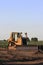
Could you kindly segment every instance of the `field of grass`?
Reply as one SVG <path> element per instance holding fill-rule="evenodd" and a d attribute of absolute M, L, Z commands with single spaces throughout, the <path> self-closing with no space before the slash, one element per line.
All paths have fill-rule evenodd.
<path fill-rule="evenodd" d="M 39 41 L 37 42 L 29 42 L 28 45 L 43 45 L 43 41 Z"/>
<path fill-rule="evenodd" d="M 8 41 L 4 40 L 0 40 L 0 47 L 3 48 L 7 48 L 8 46 Z M 31 45 L 29 46 L 34 45 L 43 45 L 43 41 L 34 42 L 30 41 L 29 43 L 28 41 L 28 46 Z"/>
<path fill-rule="evenodd" d="M 0 40 L 0 47 L 5 48 L 9 47 L 8 46 L 8 42 L 5 40 Z"/>

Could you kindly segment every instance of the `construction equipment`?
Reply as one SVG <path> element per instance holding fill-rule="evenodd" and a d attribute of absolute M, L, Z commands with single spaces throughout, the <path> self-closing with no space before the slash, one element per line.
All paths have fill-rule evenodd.
<path fill-rule="evenodd" d="M 27 33 L 25 33 L 25 37 L 22 36 L 22 32 L 12 32 L 10 38 L 8 39 L 9 45 L 7 46 L 18 46 L 19 44 L 19 46 L 23 45 L 27 45 L 28 43 L 28 39 L 30 38 L 27 37 Z"/>
<path fill-rule="evenodd" d="M 10 38 L 8 39 L 9 45 L 8 43 L 8 47 L 12 47 L 13 45 L 14 48 L 18 46 L 27 46 L 29 42 L 29 37 L 28 39 L 27 33 L 25 33 L 25 37 L 22 36 L 22 32 L 12 32 Z M 43 45 L 37 45 L 39 46 L 35 45 L 38 47 L 38 51 L 43 51 Z M 34 46 L 34 45 L 33 44 L 33 46 Z"/>

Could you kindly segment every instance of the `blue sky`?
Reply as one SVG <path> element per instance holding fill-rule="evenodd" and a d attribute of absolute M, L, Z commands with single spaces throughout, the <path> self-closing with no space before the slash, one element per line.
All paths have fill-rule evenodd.
<path fill-rule="evenodd" d="M 32 37 L 37 37 L 40 39 L 38 40 L 43 40 L 43 0 L 0 0 L 0 39 L 8 39 L 11 32 L 13 31 L 17 31 L 21 32 L 19 31 L 26 32 L 27 32 L 30 39 Z"/>

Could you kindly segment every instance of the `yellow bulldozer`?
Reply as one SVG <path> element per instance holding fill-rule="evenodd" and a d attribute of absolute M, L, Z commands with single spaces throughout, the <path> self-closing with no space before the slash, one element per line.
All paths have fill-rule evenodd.
<path fill-rule="evenodd" d="M 28 39 L 27 33 L 25 33 L 25 37 L 22 36 L 22 32 L 12 32 L 9 39 L 8 40 L 8 44 L 9 42 L 8 47 L 11 48 L 16 48 L 18 46 L 28 46 L 29 42 L 29 37 Z M 42 50 L 43 52 L 43 45 L 37 45 L 39 46 L 35 45 L 38 47 L 38 51 Z M 41 44 L 41 43 L 40 42 L 40 44 Z M 33 44 L 33 46 L 34 46 L 34 45 Z"/>
<path fill-rule="evenodd" d="M 25 33 L 25 37 L 22 36 L 22 32 L 12 32 L 10 38 L 8 39 L 9 45 L 8 44 L 9 47 L 13 46 L 16 47 L 17 46 L 28 45 L 28 42 L 29 38 L 27 37 L 27 33 Z"/>

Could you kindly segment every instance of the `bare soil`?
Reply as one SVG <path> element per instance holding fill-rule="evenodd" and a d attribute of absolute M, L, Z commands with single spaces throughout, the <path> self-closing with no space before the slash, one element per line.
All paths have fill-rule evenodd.
<path fill-rule="evenodd" d="M 17 50 L 19 49 L 15 50 L 12 49 L 8 50 L 10 49 L 0 48 L 0 65 L 22 65 L 23 64 L 28 65 L 26 64 L 31 65 L 37 65 L 35 64 L 39 65 L 43 65 L 43 53 L 38 52 L 38 50 L 37 49 L 33 49 L 23 50 Z"/>

